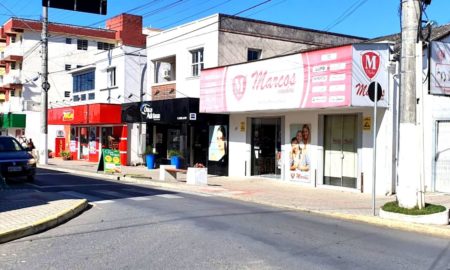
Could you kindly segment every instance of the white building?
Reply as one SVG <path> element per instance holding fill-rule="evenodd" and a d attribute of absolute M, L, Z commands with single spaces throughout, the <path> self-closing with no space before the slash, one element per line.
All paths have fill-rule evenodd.
<path fill-rule="evenodd" d="M 122 126 L 120 108 L 115 112 L 116 120 L 103 122 L 100 118 L 94 123 L 87 118 L 82 120 L 74 118 L 64 118 L 58 113 L 70 112 L 72 105 L 77 107 L 98 104 L 119 104 L 129 100 L 139 100 L 145 88 L 146 80 L 145 72 L 146 66 L 145 35 L 142 34 L 142 17 L 128 14 L 122 14 L 107 20 L 105 29 L 103 29 L 53 23 L 49 23 L 49 37 L 48 42 L 49 62 L 48 66 L 50 87 L 49 94 L 49 148 L 55 152 L 72 149 L 73 158 L 93 160 L 98 159 L 98 152 L 101 147 L 102 135 L 101 124 L 110 127 L 104 132 L 113 133 L 113 126 L 118 125 Z M 40 79 L 41 63 L 40 48 L 41 22 L 23 19 L 11 18 L 0 29 L 0 33 L 5 41 L 0 63 L 4 65 L 4 74 L 0 88 L 6 96 L 0 107 L 3 112 L 26 114 L 25 136 L 33 139 L 39 147 L 40 116 L 39 115 L 41 86 Z M 82 145 L 91 150 L 94 144 L 84 138 L 87 129 L 95 131 L 95 149 L 86 155 L 82 153 Z M 65 138 L 64 145 L 55 146 L 56 137 Z M 125 136 L 123 145 L 127 145 Z"/>
<path fill-rule="evenodd" d="M 125 104 L 126 120 L 132 123 L 146 122 L 148 129 L 142 129 L 143 135 L 131 137 L 136 139 L 146 135 L 146 144 L 154 146 L 160 154 L 160 162 L 164 163 L 169 150 L 175 149 L 183 152 L 186 164 L 191 165 L 198 163 L 208 164 L 209 173 L 228 174 L 227 161 L 208 159 L 208 149 L 210 130 L 221 125 L 228 126 L 228 114 L 201 114 L 198 110 L 198 99 L 200 95 L 200 77 L 202 69 L 271 57 L 289 52 L 310 48 L 344 44 L 366 40 L 361 38 L 277 24 L 220 14 L 216 14 L 211 16 L 160 32 L 148 35 L 147 41 L 149 100 L 144 103 Z M 143 119 L 140 109 L 144 104 L 146 106 Z"/>

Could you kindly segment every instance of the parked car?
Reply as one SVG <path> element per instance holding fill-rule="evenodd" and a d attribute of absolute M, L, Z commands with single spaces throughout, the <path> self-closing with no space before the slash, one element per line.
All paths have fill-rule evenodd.
<path fill-rule="evenodd" d="M 7 178 L 16 177 L 26 177 L 27 181 L 31 182 L 34 181 L 36 169 L 36 160 L 30 153 L 31 149 L 24 148 L 15 138 L 8 136 L 0 136 L 0 172 L 3 177 Z"/>

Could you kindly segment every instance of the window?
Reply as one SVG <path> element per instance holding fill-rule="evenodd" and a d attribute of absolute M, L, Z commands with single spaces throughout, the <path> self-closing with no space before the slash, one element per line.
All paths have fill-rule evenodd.
<path fill-rule="evenodd" d="M 97 42 L 97 48 L 100 50 L 109 50 L 114 48 L 116 46 L 113 44 L 102 42 Z"/>
<path fill-rule="evenodd" d="M 15 89 L 12 89 L 10 92 L 10 96 L 13 97 L 15 97 Z"/>
<path fill-rule="evenodd" d="M 11 43 L 15 43 L 16 41 L 16 36 L 10 36 L 10 39 Z"/>
<path fill-rule="evenodd" d="M 94 100 L 95 98 L 95 93 L 89 93 L 88 96 L 89 101 L 90 100 Z"/>
<path fill-rule="evenodd" d="M 202 70 L 204 66 L 203 59 L 203 48 L 195 50 L 191 51 L 190 50 L 192 57 L 192 71 L 191 75 L 194 76 L 198 76 L 200 75 L 200 71 Z"/>
<path fill-rule="evenodd" d="M 66 72 L 67 71 L 71 69 L 71 65 L 70 64 L 66 64 L 65 67 Z"/>
<path fill-rule="evenodd" d="M 16 68 L 16 62 L 11 62 L 10 67 L 10 69 L 15 70 Z"/>
<path fill-rule="evenodd" d="M 73 91 L 74 93 L 92 90 L 96 89 L 95 88 L 95 69 L 91 71 L 86 73 L 78 74 L 73 76 Z"/>
<path fill-rule="evenodd" d="M 86 94 L 81 94 L 80 97 L 81 97 L 81 101 L 85 101 L 86 99 Z"/>
<path fill-rule="evenodd" d="M 116 68 L 114 67 L 107 69 L 107 85 L 108 87 L 112 87 L 116 86 Z"/>
<path fill-rule="evenodd" d="M 74 95 L 76 96 L 73 96 L 73 100 L 76 102 L 80 100 L 80 97 L 78 95 Z"/>
<path fill-rule="evenodd" d="M 66 38 L 66 42 L 65 40 L 66 44 L 72 44 L 72 39 L 70 38 Z"/>
<path fill-rule="evenodd" d="M 80 50 L 87 50 L 88 46 L 88 41 L 86 40 L 82 40 L 78 39 L 77 42 L 77 49 Z"/>
<path fill-rule="evenodd" d="M 248 49 L 248 52 L 247 61 L 251 61 L 258 60 L 261 58 L 261 53 L 262 51 L 258 49 Z"/>

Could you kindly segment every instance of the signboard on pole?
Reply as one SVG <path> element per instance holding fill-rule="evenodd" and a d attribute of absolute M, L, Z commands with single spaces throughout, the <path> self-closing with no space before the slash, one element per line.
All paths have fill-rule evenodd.
<path fill-rule="evenodd" d="M 42 6 L 48 7 L 69 10 L 83 12 L 98 14 L 105 15 L 107 14 L 107 0 L 42 0 Z"/>

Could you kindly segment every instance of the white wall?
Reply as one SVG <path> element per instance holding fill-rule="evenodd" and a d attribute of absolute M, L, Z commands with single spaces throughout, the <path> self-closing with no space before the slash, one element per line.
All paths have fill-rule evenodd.
<path fill-rule="evenodd" d="M 281 117 L 284 121 L 284 125 L 282 143 L 282 156 L 283 168 L 285 168 L 290 148 L 290 124 L 311 124 L 311 146 L 310 150 L 311 166 L 311 180 L 309 185 L 314 185 L 315 181 L 319 187 L 323 184 L 323 147 L 320 143 L 322 134 L 318 134 L 323 128 L 319 126 L 319 115 L 342 114 L 359 114 L 362 118 L 366 116 L 372 117 L 373 111 L 369 108 L 361 109 L 347 108 L 345 109 L 329 109 L 322 111 L 300 111 L 280 113 L 260 114 L 234 114 L 230 115 L 229 169 L 229 175 L 233 177 L 244 177 L 246 171 L 248 177 L 251 173 L 250 146 L 251 122 L 250 118 L 271 117 Z M 379 109 L 377 116 L 378 117 L 377 126 L 378 131 L 377 138 L 377 162 L 376 191 L 377 195 L 385 195 L 391 191 L 393 178 L 392 173 L 393 160 L 392 131 L 392 112 L 385 109 Z M 358 149 L 358 157 L 357 190 L 361 189 L 361 173 L 364 173 L 364 193 L 372 193 L 372 151 L 373 147 L 372 134 L 372 130 L 368 131 L 362 131 L 362 120 L 359 127 L 362 133 L 361 142 L 361 148 Z M 245 122 L 246 132 L 240 132 L 241 121 Z M 314 171 L 317 170 L 317 179 L 314 179 Z M 286 174 L 282 174 L 282 180 L 287 179 Z"/>
<path fill-rule="evenodd" d="M 427 94 L 429 90 L 428 83 L 426 79 L 422 87 L 424 103 L 423 104 L 424 115 L 423 124 L 423 129 L 424 143 L 423 147 L 424 177 L 426 187 L 426 191 L 433 191 L 435 178 L 434 174 L 435 158 L 435 148 L 437 143 L 435 135 L 437 135 L 436 124 L 436 120 L 450 120 L 450 96 L 440 96 Z M 424 67 L 422 77 L 423 79 L 427 78 L 428 70 L 428 65 L 427 61 L 428 57 L 428 53 L 426 49 L 424 52 Z M 441 42 L 450 43 L 450 37 L 448 37 Z"/>
<path fill-rule="evenodd" d="M 144 123 L 141 124 L 141 133 L 139 131 L 139 123 L 128 124 L 128 164 L 133 165 L 137 165 L 145 163 L 145 158 L 142 154 L 145 149 L 145 144 L 146 124 Z M 140 139 L 142 133 L 144 136 Z M 140 141 L 142 138 L 142 142 Z"/>
<path fill-rule="evenodd" d="M 191 76 L 191 65 L 192 57 L 190 51 L 201 48 L 204 48 L 204 68 L 214 67 L 218 65 L 218 15 L 214 15 L 200 20 L 196 21 L 165 31 L 147 37 L 148 56 L 148 78 L 149 86 L 153 85 L 155 81 L 155 74 L 153 61 L 170 56 L 176 55 L 176 81 L 177 97 L 199 97 L 200 83 L 199 77 L 195 77 Z M 174 83 L 175 81 L 169 82 Z"/>

